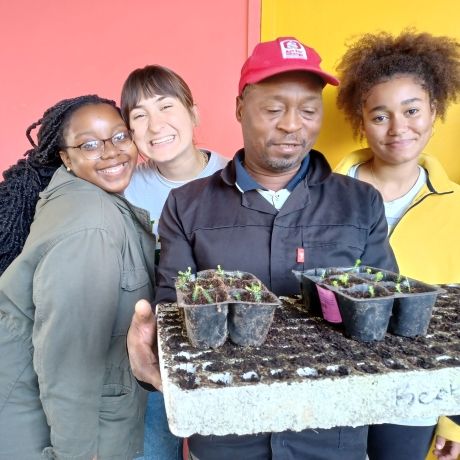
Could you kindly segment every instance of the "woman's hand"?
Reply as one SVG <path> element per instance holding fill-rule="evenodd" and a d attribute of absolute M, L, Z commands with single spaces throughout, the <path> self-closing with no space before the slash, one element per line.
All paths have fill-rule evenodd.
<path fill-rule="evenodd" d="M 448 440 L 445 438 L 440 436 L 436 436 L 434 455 L 440 460 L 456 460 L 460 454 L 460 443 Z"/>

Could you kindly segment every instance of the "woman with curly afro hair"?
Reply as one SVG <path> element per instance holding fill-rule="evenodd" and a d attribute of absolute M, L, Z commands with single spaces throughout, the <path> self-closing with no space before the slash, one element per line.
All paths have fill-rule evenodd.
<path fill-rule="evenodd" d="M 439 162 L 433 157 L 423 152 L 434 131 L 433 126 L 436 118 L 444 119 L 449 104 L 456 102 L 460 89 L 460 45 L 455 39 L 410 31 L 405 31 L 396 37 L 386 33 L 366 34 L 353 43 L 342 58 L 338 66 L 341 82 L 337 104 L 351 124 L 355 136 L 367 138 L 368 148 L 353 152 L 341 161 L 335 170 L 369 183 L 383 194 L 390 241 L 402 274 L 431 283 L 460 283 L 460 248 L 456 235 L 460 222 L 460 186 L 451 180 Z M 427 455 L 435 428 L 436 418 L 406 421 L 404 425 L 381 424 L 369 427 L 368 454 L 371 460 L 422 460 Z M 440 417 L 434 454 L 441 460 L 455 460 L 460 452 L 460 430 L 458 417 Z"/>

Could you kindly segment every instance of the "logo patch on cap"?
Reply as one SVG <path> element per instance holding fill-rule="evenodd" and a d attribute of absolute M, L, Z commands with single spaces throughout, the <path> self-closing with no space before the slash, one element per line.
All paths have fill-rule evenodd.
<path fill-rule="evenodd" d="M 291 40 L 284 40 L 280 41 L 281 52 L 283 59 L 302 59 L 306 60 L 308 59 L 306 51 L 302 44 L 295 40 L 289 39 Z"/>

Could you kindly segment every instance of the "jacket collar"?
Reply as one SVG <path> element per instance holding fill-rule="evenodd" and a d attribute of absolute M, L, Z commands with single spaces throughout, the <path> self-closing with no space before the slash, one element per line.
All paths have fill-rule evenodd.
<path fill-rule="evenodd" d="M 106 192 L 96 185 L 89 182 L 76 176 L 72 173 L 67 171 L 64 166 L 60 166 L 56 171 L 47 187 L 39 194 L 40 198 L 37 204 L 37 209 L 41 208 L 50 200 L 70 192 L 81 191 L 91 191 L 94 193 L 100 193 L 106 195 L 123 213 L 129 213 L 135 217 L 146 231 L 151 232 L 151 224 L 148 212 L 131 204 L 126 198 L 119 194 L 111 193 Z"/>
<path fill-rule="evenodd" d="M 450 193 L 456 188 L 452 181 L 450 180 L 442 166 L 438 160 L 432 156 L 424 153 L 419 156 L 418 164 L 426 170 L 427 174 L 427 187 L 430 192 L 439 194 Z M 347 174 L 350 168 L 354 165 L 368 161 L 373 157 L 372 151 L 368 148 L 365 148 L 354 151 L 343 159 L 336 167 L 335 171 L 343 174 Z"/>
<path fill-rule="evenodd" d="M 312 149 L 308 154 L 309 159 L 308 166 L 305 177 L 301 178 L 299 182 L 303 182 L 307 186 L 314 186 L 323 183 L 332 173 L 330 166 L 324 156 L 318 151 Z M 235 157 L 226 166 L 221 173 L 222 180 L 227 184 L 231 186 L 236 186 L 237 175 L 236 168 L 237 155 L 244 155 L 244 148 L 235 153 Z"/>
<path fill-rule="evenodd" d="M 436 193 L 447 193 L 453 191 L 453 182 L 449 178 L 447 174 L 439 161 L 435 158 L 427 154 L 421 154 L 419 158 L 419 163 L 427 172 L 427 185 L 430 190 Z"/>

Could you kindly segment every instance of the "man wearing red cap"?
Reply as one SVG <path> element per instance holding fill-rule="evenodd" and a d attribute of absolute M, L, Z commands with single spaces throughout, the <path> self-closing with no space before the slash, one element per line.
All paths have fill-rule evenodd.
<path fill-rule="evenodd" d="M 367 265 L 396 270 L 396 264 L 387 240 L 387 227 L 382 200 L 377 191 L 365 183 L 334 174 L 323 155 L 312 148 L 320 131 L 323 115 L 322 90 L 326 83 L 338 86 L 338 80 L 321 69 L 321 58 L 317 53 L 294 38 L 286 37 L 258 44 L 242 68 L 235 114 L 242 127 L 244 146 L 224 169 L 207 178 L 197 180 L 172 191 L 165 205 L 159 226 L 162 243 L 162 252 L 158 273 L 158 286 L 155 303 L 175 301 L 174 279 L 178 271 L 191 267 L 193 272 L 221 266 L 228 270 L 240 270 L 253 273 L 277 295 L 298 294 L 299 286 L 291 271 L 316 267 L 353 265 L 358 258 Z M 190 458 L 194 460 L 274 459 L 365 460 L 367 427 L 337 427 L 329 430 L 310 430 L 242 436 L 192 436 L 189 440 Z M 154 340 L 154 317 L 146 303 L 137 305 L 128 339 L 128 346 L 133 372 L 139 380 L 161 387 L 156 358 L 152 350 Z"/>

